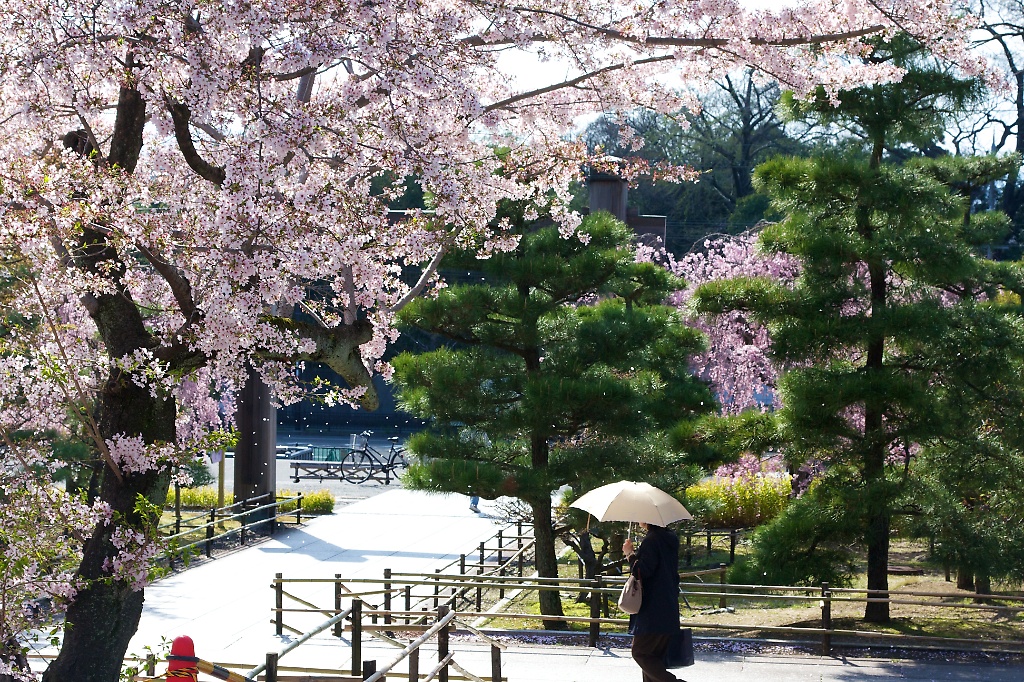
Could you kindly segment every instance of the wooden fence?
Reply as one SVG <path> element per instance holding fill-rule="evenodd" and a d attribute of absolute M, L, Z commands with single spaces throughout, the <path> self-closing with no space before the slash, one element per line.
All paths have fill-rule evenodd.
<path fill-rule="evenodd" d="M 995 612 L 1010 618 L 1024 611 L 1024 597 L 1009 595 L 990 595 L 988 603 L 972 603 L 977 595 L 907 590 L 878 591 L 850 588 L 791 586 L 737 585 L 725 583 L 726 566 L 681 574 L 680 597 L 683 626 L 707 633 L 783 634 L 795 643 L 819 643 L 822 655 L 829 655 L 835 645 L 863 646 L 883 643 L 890 646 L 918 647 L 930 645 L 950 649 L 966 649 L 977 651 L 1024 653 L 1024 638 L 1000 639 L 900 633 L 875 629 L 848 629 L 833 627 L 832 608 L 838 603 L 863 605 L 870 602 Z M 616 626 L 621 632 L 629 621 L 614 605 L 625 578 L 605 575 L 593 580 L 573 578 L 548 578 L 490 573 L 401 573 L 386 571 L 383 578 L 346 579 L 336 575 L 336 590 L 357 598 L 376 597 L 380 604 L 363 609 L 361 614 L 383 629 L 400 630 L 424 622 L 426 609 L 443 605 L 457 610 L 461 618 L 478 622 L 483 619 L 554 621 L 587 624 L 590 646 L 596 646 L 603 627 Z M 589 616 L 542 616 L 537 613 L 517 613 L 504 609 L 499 594 L 543 591 L 588 595 Z M 813 605 L 821 615 L 805 626 L 759 624 L 755 622 L 727 622 L 713 618 L 718 613 L 763 613 L 763 607 L 780 604 Z M 275 624 L 286 629 L 283 619 L 286 613 L 315 610 L 330 612 L 307 601 L 302 608 L 283 608 L 284 584 L 304 581 L 279 577 L 273 585 L 276 595 Z M 705 606 L 708 612 L 699 619 L 691 617 L 695 605 Z M 489 600 L 476 595 L 490 595 Z"/>

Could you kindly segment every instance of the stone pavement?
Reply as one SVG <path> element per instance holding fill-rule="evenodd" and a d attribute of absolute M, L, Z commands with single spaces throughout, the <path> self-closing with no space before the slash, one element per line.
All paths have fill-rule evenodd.
<path fill-rule="evenodd" d="M 300 528 L 287 529 L 268 541 L 172 575 L 147 588 L 144 614 L 128 653 L 142 654 L 146 645 L 157 647 L 162 639 L 188 634 L 195 642 L 198 657 L 224 664 L 243 664 L 247 668 L 263 662 L 267 652 L 278 651 L 296 635 L 275 636 L 270 614 L 274 601 L 270 584 L 277 571 L 287 577 L 381 577 L 385 567 L 396 571 L 431 572 L 467 553 L 497 531 L 495 520 L 469 512 L 467 498 L 460 495 L 439 496 L 398 489 L 385 492 L 338 509 L 334 515 L 313 519 Z M 740 682 L 770 680 L 774 682 L 852 682 L 884 679 L 1013 682 L 1024 680 L 1024 666 L 788 656 L 775 657 L 699 652 L 697 665 L 678 673 L 690 682 Z M 641 676 L 626 648 L 598 648 L 512 644 L 503 654 L 503 672 L 510 682 L 640 682 Z M 324 632 L 281 659 L 281 667 L 348 669 L 351 659 L 347 636 L 340 641 Z M 460 637 L 452 638 L 456 661 L 471 672 L 485 678 L 491 673 L 488 646 Z M 328 606 L 334 602 L 331 584 L 289 585 L 288 590 L 318 604 Z M 375 640 L 364 642 L 363 660 L 376 660 L 379 667 L 394 657 L 397 650 Z M 306 632 L 325 618 L 318 614 L 287 614 L 284 621 Z M 426 647 L 419 668 L 424 675 L 436 660 L 436 649 Z M 401 674 L 408 670 L 404 661 L 394 669 Z"/>

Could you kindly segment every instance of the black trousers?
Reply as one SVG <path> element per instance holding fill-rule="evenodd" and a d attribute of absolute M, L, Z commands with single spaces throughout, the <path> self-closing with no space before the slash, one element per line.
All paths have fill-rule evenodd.
<path fill-rule="evenodd" d="M 643 682 L 680 682 L 677 678 L 665 668 L 664 656 L 671 638 L 670 634 L 640 634 L 633 637 L 631 652 L 632 656 L 643 672 Z"/>

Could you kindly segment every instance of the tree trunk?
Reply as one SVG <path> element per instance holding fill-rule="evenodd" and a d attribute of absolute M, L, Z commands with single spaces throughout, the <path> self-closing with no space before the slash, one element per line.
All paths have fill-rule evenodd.
<path fill-rule="evenodd" d="M 591 534 L 587 531 L 580 532 L 576 539 L 578 556 L 583 568 L 583 573 L 580 577 L 586 580 L 591 580 L 595 579 L 598 573 L 599 565 L 599 560 L 597 555 L 593 550 Z M 590 595 L 590 591 L 583 591 L 577 594 L 576 602 L 580 603 L 589 603 Z"/>
<path fill-rule="evenodd" d="M 975 581 L 977 597 L 974 599 L 975 603 L 990 603 L 991 600 L 981 595 L 991 595 L 991 577 L 982 573 L 977 573 Z"/>
<path fill-rule="evenodd" d="M 880 593 L 869 593 L 870 598 L 888 598 L 888 569 L 889 535 L 890 522 L 889 515 L 882 510 L 874 510 L 869 517 L 867 524 L 867 548 L 868 552 L 867 567 L 867 589 L 880 591 Z M 890 620 L 890 609 L 888 601 L 881 602 L 867 602 L 865 610 L 865 620 L 869 622 L 884 623 Z"/>
<path fill-rule="evenodd" d="M 113 521 L 109 524 L 99 524 L 84 545 L 83 558 L 78 574 L 87 584 L 76 596 L 68 609 L 63 643 L 59 654 L 43 675 L 44 682 L 118 682 L 122 664 L 130 641 L 137 629 L 143 606 L 144 594 L 142 590 L 133 590 L 126 580 L 112 580 L 105 564 L 119 553 L 110 541 L 116 527 L 127 526 L 152 533 L 159 520 L 159 511 L 148 514 L 137 509 L 138 498 L 143 497 L 157 510 L 163 509 L 171 474 L 166 470 L 132 474 L 126 471 L 122 482 L 108 469 L 104 469 L 99 497 L 113 509 Z M 115 370 L 100 396 L 97 422 L 102 436 L 107 439 L 116 434 L 141 435 L 146 443 L 173 442 L 175 433 L 175 401 L 152 397 L 148 389 L 137 386 L 125 375 Z"/>
<path fill-rule="evenodd" d="M 31 671 L 27 658 L 21 648 L 21 644 L 15 636 L 11 635 L 5 639 L 0 647 L 0 661 L 8 665 L 15 671 L 23 673 L 30 673 Z M 19 682 L 20 678 L 13 675 L 5 674 L 0 674 L 0 682 Z"/>
<path fill-rule="evenodd" d="M 968 591 L 975 591 L 975 584 L 974 573 L 970 569 L 962 568 L 957 568 L 957 589 Z"/>
<path fill-rule="evenodd" d="M 113 512 L 109 523 L 99 523 L 83 546 L 83 557 L 77 573 L 84 584 L 67 609 L 62 649 L 43 675 L 44 682 L 118 682 L 128 644 L 137 630 L 144 599 L 143 590 L 133 590 L 128 578 L 113 579 L 108 565 L 120 553 L 111 540 L 117 528 L 128 528 L 153 538 L 167 494 L 170 476 L 167 467 L 141 472 L 120 471 L 122 479 L 105 463 L 99 480 L 99 497 Z M 102 229 L 84 228 L 74 256 L 76 267 L 107 282 L 112 290 L 94 294 L 89 311 L 111 359 L 129 357 L 139 350 L 151 351 L 158 346 L 122 278 L 126 268 Z M 150 388 L 137 386 L 127 374 L 115 368 L 98 394 L 95 413 L 98 436 L 105 441 L 117 435 L 140 437 L 145 444 L 176 442 L 175 400 L 151 394 Z M 107 163 L 128 173 L 134 172 L 142 146 L 147 102 L 134 86 L 135 59 L 130 50 L 124 61 L 126 76 L 120 91 Z M 139 569 L 144 575 L 150 568 L 145 556 Z"/>
<path fill-rule="evenodd" d="M 865 446 L 863 474 L 867 498 L 865 538 L 867 549 L 867 588 L 878 592 L 868 594 L 869 598 L 879 599 L 888 597 L 888 568 L 890 517 L 888 494 L 885 488 L 885 464 L 887 437 L 884 416 L 884 405 L 878 397 L 871 396 L 865 399 L 865 419 L 864 436 Z M 886 268 L 884 264 L 868 262 L 872 317 L 878 317 L 884 312 L 887 297 Z M 867 345 L 866 369 L 870 374 L 884 371 L 885 337 L 871 339 Z M 890 610 L 888 601 L 869 602 L 865 606 L 865 621 L 884 623 L 890 620 Z M 872 232 L 868 218 L 859 216 L 862 232 L 871 238 Z M 880 160 L 881 148 L 876 146 L 875 152 Z"/>
<path fill-rule="evenodd" d="M 534 519 L 535 553 L 538 576 L 544 578 L 558 578 L 558 569 L 555 548 L 555 536 L 553 531 L 550 499 L 539 502 L 529 501 Z M 564 616 L 563 612 L 559 592 L 549 590 L 539 591 L 540 614 L 551 616 Z M 544 628 L 550 630 L 562 630 L 567 629 L 567 625 L 564 621 L 556 620 L 543 620 Z"/>

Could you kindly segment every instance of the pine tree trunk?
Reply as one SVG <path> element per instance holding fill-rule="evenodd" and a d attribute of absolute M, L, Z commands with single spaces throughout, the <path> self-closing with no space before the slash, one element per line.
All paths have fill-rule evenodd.
<path fill-rule="evenodd" d="M 885 452 L 881 445 L 880 431 L 884 428 L 880 411 L 872 406 L 865 412 L 865 439 L 874 442 L 866 455 L 864 470 L 865 486 L 868 492 L 865 525 L 865 541 L 867 549 L 867 589 L 880 592 L 868 593 L 868 598 L 877 599 L 888 597 L 888 564 L 890 540 L 890 516 L 885 492 L 881 487 L 885 482 L 884 458 Z M 865 606 L 865 621 L 884 623 L 889 621 L 890 611 L 888 602 L 869 602 Z"/>
<path fill-rule="evenodd" d="M 534 520 L 535 552 L 538 576 L 542 578 L 558 578 L 558 569 L 555 548 L 555 536 L 553 531 L 550 500 L 545 500 L 541 502 L 530 502 Z M 559 592 L 555 591 L 544 590 L 539 592 L 540 614 L 551 616 L 564 616 L 563 612 Z M 544 628 L 550 630 L 562 630 L 567 629 L 567 625 L 564 621 L 556 620 L 543 620 Z"/>
<path fill-rule="evenodd" d="M 974 599 L 975 603 L 989 603 L 991 600 L 981 595 L 991 595 L 991 577 L 982 573 L 977 573 L 975 581 L 977 597 Z"/>
<path fill-rule="evenodd" d="M 974 573 L 969 569 L 958 567 L 957 572 L 957 589 L 968 591 L 975 591 L 975 584 Z"/>
<path fill-rule="evenodd" d="M 865 399 L 865 424 L 864 439 L 867 447 L 863 469 L 864 481 L 867 492 L 866 529 L 865 537 L 867 548 L 867 588 L 878 592 L 868 594 L 869 598 L 879 599 L 888 597 L 888 572 L 890 517 L 889 503 L 884 489 L 885 479 L 885 463 L 887 436 L 884 415 L 884 406 L 876 396 Z M 871 310 L 873 318 L 880 316 L 885 309 L 887 296 L 886 267 L 879 263 L 868 263 L 871 294 Z M 870 374 L 884 371 L 885 338 L 872 338 L 867 345 L 866 369 Z M 890 610 L 888 601 L 869 602 L 865 606 L 865 621 L 884 623 L 890 620 Z M 861 216 L 862 231 L 870 237 L 871 231 L 867 219 Z"/>
<path fill-rule="evenodd" d="M 869 593 L 869 598 L 886 598 L 888 594 L 888 565 L 890 520 L 888 515 L 882 511 L 874 511 L 868 519 L 867 540 L 868 557 L 867 562 L 867 589 L 880 591 L 880 593 Z M 890 616 L 889 602 L 867 602 L 865 610 L 865 620 L 869 622 L 884 623 L 889 621 Z"/>

